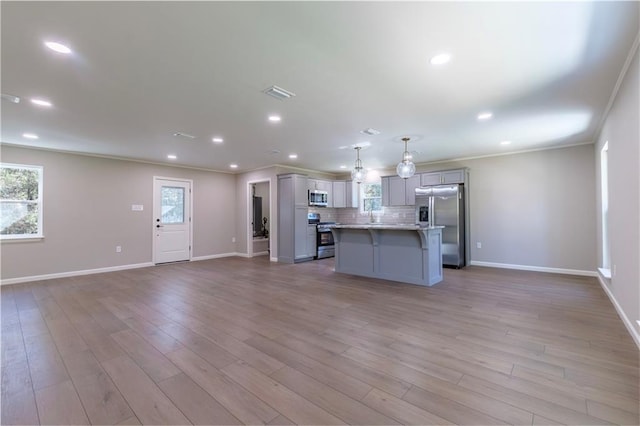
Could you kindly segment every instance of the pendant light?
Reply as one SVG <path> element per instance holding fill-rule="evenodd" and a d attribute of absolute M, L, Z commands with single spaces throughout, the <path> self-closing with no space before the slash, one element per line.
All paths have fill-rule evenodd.
<path fill-rule="evenodd" d="M 405 144 L 405 148 L 403 154 L 402 160 L 397 166 L 397 175 L 402 178 L 405 179 L 409 178 L 415 174 L 415 164 L 411 161 L 412 155 L 408 150 L 407 145 L 410 139 L 409 137 L 405 137 L 401 139 Z"/>
<path fill-rule="evenodd" d="M 360 159 L 359 154 L 361 147 L 356 145 L 355 149 L 357 153 L 357 159 L 355 163 L 355 166 L 351 173 L 351 176 L 354 181 L 359 184 L 365 180 L 366 176 L 366 172 L 363 167 Z"/>

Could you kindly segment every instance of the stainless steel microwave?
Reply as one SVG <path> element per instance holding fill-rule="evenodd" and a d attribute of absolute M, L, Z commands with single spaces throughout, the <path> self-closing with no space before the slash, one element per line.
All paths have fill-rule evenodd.
<path fill-rule="evenodd" d="M 308 202 L 309 206 L 322 207 L 327 207 L 328 203 L 328 192 L 319 190 L 308 190 Z"/>

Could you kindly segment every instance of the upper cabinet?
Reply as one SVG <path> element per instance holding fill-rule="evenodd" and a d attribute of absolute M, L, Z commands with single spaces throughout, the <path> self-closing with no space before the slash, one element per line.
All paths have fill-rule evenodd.
<path fill-rule="evenodd" d="M 452 170 L 437 172 L 425 173 L 421 174 L 421 186 L 437 185 L 441 184 L 445 184 L 464 183 L 465 179 L 465 169 L 460 169 L 458 170 Z"/>
<path fill-rule="evenodd" d="M 417 174 L 407 179 L 403 179 L 398 176 L 387 176 L 381 178 L 382 202 L 382 206 L 408 206 L 415 205 L 415 189 L 421 186 L 429 186 L 433 185 L 465 183 L 465 169 L 442 171 Z"/>
<path fill-rule="evenodd" d="M 353 208 L 358 207 L 358 186 L 352 181 L 333 181 L 333 208 Z"/>
<path fill-rule="evenodd" d="M 347 207 L 346 192 L 346 181 L 332 181 L 333 208 L 342 208 Z"/>
<path fill-rule="evenodd" d="M 420 175 L 414 175 L 412 178 L 404 179 L 397 176 L 381 177 L 382 203 L 383 206 L 396 206 L 415 205 L 415 189 L 421 185 Z"/>

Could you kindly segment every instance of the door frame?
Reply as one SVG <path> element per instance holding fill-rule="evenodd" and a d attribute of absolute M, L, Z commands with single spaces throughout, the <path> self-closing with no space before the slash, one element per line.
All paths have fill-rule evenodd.
<path fill-rule="evenodd" d="M 268 242 L 270 261 L 273 250 L 273 239 L 272 228 L 273 214 L 272 216 L 273 208 L 273 202 L 272 177 L 247 181 L 247 199 L 246 231 L 247 235 L 247 255 L 249 258 L 254 257 L 253 246 L 253 234 L 252 219 L 253 211 L 252 188 L 252 184 L 264 183 L 268 183 L 269 189 L 269 217 L 271 222 L 269 225 L 269 242 Z"/>
<path fill-rule="evenodd" d="M 152 263 L 157 266 L 156 257 L 156 249 L 154 231 L 155 233 L 155 226 L 154 217 L 156 204 L 159 200 L 155 189 L 157 180 L 166 180 L 184 183 L 188 183 L 190 190 L 188 198 L 189 208 L 189 244 L 190 248 L 188 261 L 191 261 L 193 257 L 193 179 L 188 179 L 171 177 L 157 176 L 153 176 L 152 187 L 152 206 L 151 210 L 152 248 Z"/>

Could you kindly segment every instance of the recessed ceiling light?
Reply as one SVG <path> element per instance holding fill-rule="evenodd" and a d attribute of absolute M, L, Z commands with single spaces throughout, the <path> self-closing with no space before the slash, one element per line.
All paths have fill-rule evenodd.
<path fill-rule="evenodd" d="M 268 120 L 272 122 L 279 122 L 281 121 L 281 117 L 276 115 L 272 115 L 268 117 Z"/>
<path fill-rule="evenodd" d="M 36 140 L 34 139 L 39 139 L 39 136 L 35 134 L 31 133 L 23 133 L 23 135 L 21 135 L 25 138 L 30 139 Z"/>
<path fill-rule="evenodd" d="M 339 168 L 342 169 L 346 169 L 347 168 L 346 165 L 340 165 Z"/>
<path fill-rule="evenodd" d="M 297 159 L 298 157 L 298 155 L 294 153 L 290 154 L 289 153 L 289 158 L 292 159 Z"/>
<path fill-rule="evenodd" d="M 239 168 L 238 167 L 238 165 L 236 164 L 230 164 L 229 167 L 233 169 Z"/>
<path fill-rule="evenodd" d="M 486 120 L 491 119 L 493 115 L 492 112 L 483 112 L 479 114 L 478 113 L 477 119 L 480 120 Z"/>
<path fill-rule="evenodd" d="M 177 156 L 173 154 L 169 154 L 168 156 L 167 154 L 167 158 L 171 160 L 173 160 L 177 159 Z"/>
<path fill-rule="evenodd" d="M 442 53 L 435 56 L 430 59 L 430 63 L 433 65 L 442 65 L 448 63 L 451 59 L 451 55 L 446 53 Z"/>
<path fill-rule="evenodd" d="M 53 105 L 49 101 L 42 99 L 33 98 L 32 100 L 31 98 L 31 102 L 36 105 L 46 107 L 50 107 Z"/>
<path fill-rule="evenodd" d="M 212 140 L 214 143 L 222 143 L 223 141 L 223 139 L 219 137 L 213 137 Z"/>
<path fill-rule="evenodd" d="M 1 94 L 1 98 L 15 104 L 20 103 L 20 97 L 8 94 Z"/>
<path fill-rule="evenodd" d="M 507 145 L 511 144 L 511 141 L 507 140 L 500 142 L 501 145 Z"/>
<path fill-rule="evenodd" d="M 54 51 L 60 53 L 64 54 L 68 54 L 72 53 L 72 50 L 68 47 L 67 46 L 57 42 L 49 41 L 45 41 L 45 46 Z"/>

